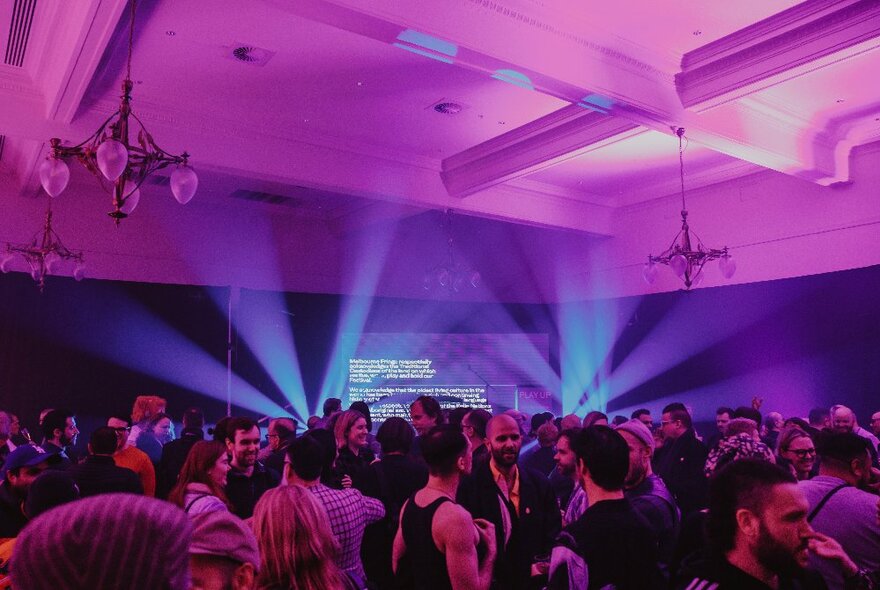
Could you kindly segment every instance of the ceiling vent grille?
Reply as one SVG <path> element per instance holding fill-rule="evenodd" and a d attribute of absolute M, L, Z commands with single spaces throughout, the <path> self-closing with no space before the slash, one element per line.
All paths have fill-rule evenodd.
<path fill-rule="evenodd" d="M 36 0 L 15 0 L 11 20 L 5 55 L 5 64 L 17 67 L 22 67 L 24 60 L 34 15 Z"/>
<path fill-rule="evenodd" d="M 275 54 L 275 52 L 247 44 L 235 43 L 226 48 L 226 54 L 228 58 L 238 62 L 256 66 L 264 66 Z"/>
<path fill-rule="evenodd" d="M 282 206 L 292 208 L 296 208 L 300 206 L 298 200 L 291 197 L 275 194 L 258 191 L 240 189 L 229 194 L 232 198 L 236 199 Z"/>

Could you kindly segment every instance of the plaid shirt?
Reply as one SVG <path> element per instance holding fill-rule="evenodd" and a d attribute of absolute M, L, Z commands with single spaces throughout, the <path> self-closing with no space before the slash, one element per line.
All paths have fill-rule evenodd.
<path fill-rule="evenodd" d="M 344 571 L 364 579 L 365 575 L 360 556 L 361 543 L 366 526 L 383 518 L 385 513 L 383 505 L 378 499 L 364 496 L 357 489 L 336 490 L 320 484 L 308 488 L 322 503 L 328 515 L 331 529 L 339 545 L 339 551 L 336 558 L 337 565 Z"/>

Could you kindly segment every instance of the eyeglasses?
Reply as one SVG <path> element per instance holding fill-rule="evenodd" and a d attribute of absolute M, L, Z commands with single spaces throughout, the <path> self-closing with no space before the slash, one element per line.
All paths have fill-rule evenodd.
<path fill-rule="evenodd" d="M 793 453 L 799 458 L 803 458 L 810 454 L 811 456 L 816 455 L 816 450 L 813 448 L 809 449 L 805 449 L 789 450 Z"/>
<path fill-rule="evenodd" d="M 118 433 L 121 433 L 128 432 L 132 429 L 129 427 L 114 427 L 116 428 L 112 428 Z"/>
<path fill-rule="evenodd" d="M 277 434 L 266 434 L 265 437 L 268 441 L 269 440 L 272 438 L 278 438 L 281 436 Z"/>

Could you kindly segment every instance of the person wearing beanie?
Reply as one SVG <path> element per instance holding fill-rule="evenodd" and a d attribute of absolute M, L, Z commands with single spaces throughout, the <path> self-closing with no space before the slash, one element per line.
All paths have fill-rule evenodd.
<path fill-rule="evenodd" d="M 132 494 L 107 494 L 75 501 L 45 512 L 29 523 L 19 536 L 11 562 L 12 587 L 33 590 L 55 590 L 62 588 L 73 590 L 107 590 L 124 588 L 128 590 L 188 590 L 190 586 L 188 551 L 191 534 L 191 525 L 184 511 L 166 502 Z"/>
<path fill-rule="evenodd" d="M 644 423 L 636 418 L 617 426 L 616 431 L 622 435 L 629 448 L 629 469 L 624 484 L 624 497 L 628 499 L 633 508 L 645 518 L 657 536 L 659 547 L 659 562 L 662 572 L 668 576 L 668 568 L 674 552 L 680 526 L 680 512 L 673 497 L 660 477 L 653 473 L 651 462 L 655 446 L 653 435 Z"/>
<path fill-rule="evenodd" d="M 239 518 L 226 511 L 217 511 L 195 514 L 190 517 L 193 526 L 192 541 L 189 548 L 190 564 L 192 576 L 192 587 L 204 590 L 253 590 L 260 563 L 260 556 L 256 538 L 252 530 Z"/>

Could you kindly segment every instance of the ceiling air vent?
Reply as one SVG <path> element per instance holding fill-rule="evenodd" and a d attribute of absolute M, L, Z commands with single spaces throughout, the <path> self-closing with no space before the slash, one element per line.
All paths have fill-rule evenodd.
<path fill-rule="evenodd" d="M 232 198 L 254 202 L 264 203 L 274 205 L 278 205 L 293 208 L 300 206 L 297 200 L 291 197 L 258 191 L 240 189 L 229 194 Z"/>
<path fill-rule="evenodd" d="M 463 109 L 462 105 L 452 102 L 442 102 L 437 104 L 433 107 L 435 111 L 442 114 L 451 115 L 455 115 L 460 113 Z"/>
<path fill-rule="evenodd" d="M 15 0 L 12 9 L 12 14 L 6 46 L 4 63 L 11 66 L 22 67 L 23 65 L 34 15 L 36 0 Z"/>
<path fill-rule="evenodd" d="M 226 54 L 229 59 L 250 65 L 259 66 L 264 66 L 275 54 L 275 52 L 247 44 L 235 43 L 226 48 Z"/>

